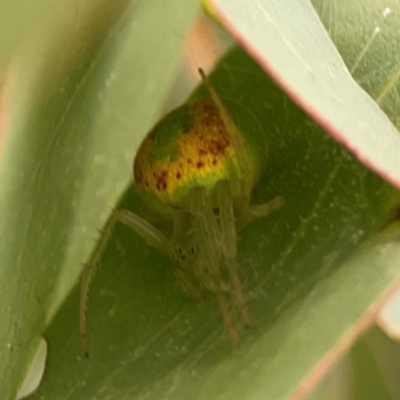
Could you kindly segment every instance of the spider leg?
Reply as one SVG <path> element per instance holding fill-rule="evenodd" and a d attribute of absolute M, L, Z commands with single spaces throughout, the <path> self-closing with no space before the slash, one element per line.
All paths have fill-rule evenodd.
<path fill-rule="evenodd" d="M 229 272 L 230 277 L 236 299 L 245 327 L 248 328 L 250 324 L 249 316 L 245 298 L 244 297 L 239 276 L 239 269 L 236 261 L 237 245 L 237 239 L 235 221 L 233 203 L 233 199 L 229 182 L 225 181 L 220 181 L 218 184 L 218 200 L 220 216 L 220 224 L 222 236 L 222 247 L 224 255 L 224 262 L 226 267 Z"/>
<path fill-rule="evenodd" d="M 217 298 L 221 312 L 222 313 L 225 325 L 230 335 L 235 347 L 240 347 L 240 339 L 229 312 L 228 304 L 222 290 L 220 277 L 216 277 L 215 280 L 216 285 L 216 289 L 215 294 Z"/>
<path fill-rule="evenodd" d="M 247 178 L 251 176 L 250 168 L 243 151 L 244 147 L 242 136 L 239 130 L 226 107 L 205 74 L 202 69 L 199 69 L 200 76 L 210 95 L 215 105 L 218 109 L 220 116 L 224 124 L 237 159 L 241 173 L 240 188 L 241 196 L 236 196 L 235 204 L 239 210 L 244 210 L 241 214 L 239 218 L 241 228 L 245 227 L 248 223 L 257 218 L 266 216 L 284 205 L 284 200 L 282 196 L 279 196 L 267 203 L 261 205 L 249 206 L 251 198 L 252 186 L 252 181 Z"/>
<path fill-rule="evenodd" d="M 200 75 L 215 105 L 218 109 L 221 118 L 224 124 L 237 159 L 241 173 L 245 179 L 240 179 L 241 206 L 244 207 L 250 203 L 250 199 L 252 188 L 252 184 L 250 180 L 245 178 L 251 176 L 250 168 L 243 151 L 244 145 L 242 136 L 240 132 L 224 104 L 205 74 L 202 69 L 199 69 Z"/>
<path fill-rule="evenodd" d="M 183 269 L 178 267 L 175 267 L 175 273 L 183 288 L 187 295 L 192 296 L 194 299 L 199 300 L 204 300 L 204 297 L 192 281 L 187 275 Z"/>
<path fill-rule="evenodd" d="M 245 227 L 254 220 L 260 218 L 265 217 L 277 210 L 283 206 L 285 202 L 284 198 L 282 196 L 278 196 L 263 204 L 249 205 L 243 209 L 243 210 L 239 215 L 239 217 L 236 223 L 236 227 L 238 231 L 239 231 Z"/>
<path fill-rule="evenodd" d="M 111 234 L 116 222 L 120 222 L 128 226 L 143 238 L 149 244 L 155 247 L 160 251 L 168 256 L 173 257 L 173 250 L 169 240 L 156 228 L 143 219 L 128 210 L 121 209 L 114 212 L 107 221 L 99 239 L 83 271 L 82 275 L 80 301 L 80 332 L 82 349 L 86 357 L 88 357 L 87 328 L 87 321 L 86 314 L 88 299 L 89 289 L 101 257 L 105 250 L 111 237 Z"/>
<path fill-rule="evenodd" d="M 212 278 L 215 293 L 224 321 L 226 327 L 230 335 L 235 346 L 239 348 L 240 342 L 239 337 L 230 314 L 228 304 L 222 288 L 222 280 L 220 270 L 220 261 L 222 256 L 221 247 L 221 233 L 213 210 L 204 187 L 197 187 L 192 190 L 192 212 L 195 218 L 196 230 L 202 251 L 202 255 L 204 258 L 208 274 Z"/>

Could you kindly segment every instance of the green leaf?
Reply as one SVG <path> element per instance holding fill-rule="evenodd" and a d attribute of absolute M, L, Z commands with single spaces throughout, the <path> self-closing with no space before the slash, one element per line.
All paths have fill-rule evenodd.
<path fill-rule="evenodd" d="M 375 326 L 360 338 L 349 354 L 351 360 L 353 365 L 353 391 L 358 398 L 361 398 L 366 389 L 369 388 L 371 393 L 377 391 L 383 387 L 390 395 L 392 399 L 398 399 L 400 395 L 400 383 L 398 379 L 400 371 L 400 342 L 392 340 Z M 383 395 L 379 394 L 376 398 L 383 399 Z"/>
<path fill-rule="evenodd" d="M 152 123 L 170 84 L 179 59 L 178 50 L 198 6 L 195 1 L 185 2 L 184 8 L 179 0 L 138 2 L 133 4 L 128 0 L 91 0 L 83 2 L 72 0 L 53 10 L 52 16 L 33 32 L 26 44 L 14 59 L 5 81 L 1 114 L 6 144 L 1 162 L 0 199 L 0 257 L 1 261 L 0 276 L 0 392 L 3 399 L 14 399 L 46 326 L 77 279 L 84 261 L 88 257 L 96 235 L 95 229 L 101 226 L 122 190 L 131 179 L 131 165 L 135 147 Z"/>
<path fill-rule="evenodd" d="M 0 266 L 0 344 L 0 393 L 6 398 L 13 399 L 46 324 L 52 322 L 44 334 L 49 344 L 49 357 L 42 385 L 32 399 L 51 398 L 87 399 L 126 398 L 242 399 L 303 397 L 373 318 L 383 299 L 393 288 L 400 275 L 398 239 L 400 230 L 396 217 L 400 196 L 392 187 L 366 169 L 328 136 L 287 98 L 240 48 L 234 51 L 220 64 L 212 78 L 218 93 L 249 108 L 265 127 L 270 150 L 268 169 L 254 192 L 254 202 L 263 202 L 281 193 L 286 199 L 285 208 L 241 231 L 238 258 L 252 320 L 251 330 L 240 329 L 242 348 L 234 351 L 213 297 L 200 304 L 184 295 L 172 272 L 172 262 L 148 247 L 126 227 L 118 226 L 101 263 L 102 267 L 92 288 L 88 317 L 91 360 L 82 359 L 78 328 L 78 288 L 65 298 L 93 246 L 94 228 L 100 226 L 129 180 L 133 150 L 149 126 L 169 85 L 178 55 L 178 45 L 196 7 L 189 1 L 186 9 L 179 0 L 137 2 L 134 9 L 124 13 L 125 1 L 69 2 L 66 8 L 59 9 L 54 20 L 46 23 L 14 61 L 2 98 L 2 124 L 6 121 L 8 136 L 2 164 L 0 210 L 1 225 Z M 377 11 L 383 16 L 383 5 L 395 11 L 395 5 L 374 1 L 366 8 L 362 2 L 332 9 L 322 7 L 327 3 L 314 1 L 347 65 L 354 68 L 358 80 L 367 88 L 391 88 L 380 100 L 389 117 L 397 124 L 396 89 L 397 19 L 390 21 L 376 49 L 368 45 Z M 141 203 L 130 187 L 120 205 L 145 216 Z M 320 28 L 313 32 L 332 51 L 332 46 Z M 293 13 L 304 31 L 310 26 Z M 345 95 L 346 114 L 354 105 Z M 386 130 L 384 120 L 377 131 Z M 389 145 L 389 156 L 396 149 Z M 284 13 L 290 9 L 279 4 Z M 357 116 L 363 121 L 369 114 Z"/>
<path fill-rule="evenodd" d="M 266 172 L 254 192 L 254 203 L 263 202 L 279 194 L 287 200 L 285 207 L 264 220 L 254 222 L 240 234 L 238 257 L 252 321 L 251 330 L 241 329 L 242 347 L 235 350 L 223 325 L 216 301 L 212 296 L 201 304 L 185 295 L 173 275 L 171 261 L 148 246 L 126 227 L 118 225 L 101 262 L 101 268 L 92 286 L 88 312 L 90 359 L 83 359 L 79 343 L 78 318 L 78 288 L 74 290 L 46 332 L 50 344 L 48 366 L 43 383 L 32 399 L 55 397 L 70 399 L 110 398 L 219 399 L 287 398 L 291 393 L 296 399 L 312 386 L 313 382 L 304 380 L 313 370 L 315 382 L 327 368 L 318 364 L 329 354 L 328 366 L 360 330 L 359 323 L 378 304 L 382 295 L 400 274 L 398 238 L 400 226 L 396 223 L 386 228 L 400 199 L 398 191 L 369 171 L 322 131 L 320 127 L 292 103 L 251 58 L 242 49 L 235 49 L 219 65 L 210 78 L 222 98 L 232 99 L 251 110 L 263 126 L 269 143 L 269 162 Z M 141 202 L 130 187 L 119 206 L 141 213 Z M 197 95 L 205 93 L 201 88 Z"/>
<path fill-rule="evenodd" d="M 284 89 L 287 93 L 337 140 L 342 143 L 358 157 L 360 161 L 400 188 L 400 135 L 391 121 L 378 105 L 353 79 L 339 53 L 331 41 L 311 4 L 308 0 L 297 1 L 285 7 L 280 0 L 251 0 L 244 5 L 241 0 L 209 0 L 214 11 L 237 39 Z M 314 4 L 325 14 L 327 23 L 334 21 L 332 28 L 333 35 L 340 35 L 346 48 L 342 55 L 354 48 L 356 43 L 359 57 L 349 65 L 352 72 L 360 68 L 364 65 L 364 51 L 369 51 L 369 39 L 374 39 L 374 30 L 386 22 L 375 22 L 385 9 L 399 11 L 398 2 L 393 6 L 387 2 L 371 0 L 371 7 L 366 6 L 365 1 L 339 2 L 337 7 L 330 9 L 326 1 L 315 0 Z M 380 34 L 385 43 L 379 47 L 386 54 L 397 54 L 399 39 L 397 30 L 385 27 L 385 31 Z M 398 79 L 397 66 L 376 94 L 376 99 L 379 104 L 389 93 L 395 94 L 394 88 Z M 358 34 L 367 26 L 371 37 L 360 43 Z M 372 73 L 373 69 L 368 65 L 367 73 Z"/>
<path fill-rule="evenodd" d="M 3 71 L 20 41 L 45 14 L 48 13 L 49 8 L 54 2 L 54 0 L 37 0 L 33 2 L 29 2 L 22 0 L 2 0 L 0 6 L 0 71 L 3 72 Z"/>
<path fill-rule="evenodd" d="M 372 350 L 364 338 L 362 340 L 358 341 L 352 349 L 350 355 L 353 369 L 352 374 L 354 380 L 352 398 L 355 400 L 373 400 L 377 399 L 388 400 L 394 400 L 396 397 L 391 396 L 382 373 L 377 363 Z"/>

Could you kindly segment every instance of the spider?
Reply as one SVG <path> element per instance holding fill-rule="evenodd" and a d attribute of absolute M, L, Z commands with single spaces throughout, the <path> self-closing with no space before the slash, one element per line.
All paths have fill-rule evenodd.
<path fill-rule="evenodd" d="M 240 340 L 229 310 L 228 301 L 229 295 L 234 297 L 245 327 L 250 327 L 250 319 L 241 284 L 236 256 L 237 250 L 237 233 L 255 219 L 266 216 L 284 204 L 284 198 L 279 196 L 264 204 L 250 205 L 252 189 L 264 171 L 267 157 L 266 137 L 255 130 L 262 131 L 262 127 L 249 110 L 232 102 L 222 101 L 203 71 L 199 69 L 200 75 L 210 97 L 192 100 L 171 112 L 158 123 L 145 138 L 138 151 L 134 163 L 134 176 L 136 189 L 146 205 L 162 216 L 172 221 L 173 234 L 168 238 L 157 228 L 144 219 L 128 210 L 122 209 L 114 211 L 105 226 L 82 276 L 80 308 L 80 323 L 81 341 L 84 354 L 88 356 L 86 313 L 89 287 L 97 266 L 110 238 L 115 223 L 120 222 L 127 225 L 148 243 L 169 257 L 174 261 L 174 271 L 185 292 L 197 299 L 202 299 L 204 291 L 210 291 L 215 294 L 226 327 L 235 346 L 239 348 Z M 231 116 L 240 114 L 240 121 L 249 121 L 247 128 L 237 124 Z"/>

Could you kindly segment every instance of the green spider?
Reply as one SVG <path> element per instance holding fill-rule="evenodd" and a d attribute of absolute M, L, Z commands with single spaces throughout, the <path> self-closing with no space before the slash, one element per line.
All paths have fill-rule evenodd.
<path fill-rule="evenodd" d="M 130 227 L 148 243 L 172 259 L 175 265 L 174 270 L 185 291 L 194 298 L 201 299 L 205 290 L 215 292 L 225 325 L 235 346 L 239 346 L 240 340 L 230 314 L 227 300 L 230 294 L 234 296 L 245 327 L 249 327 L 250 323 L 245 297 L 242 290 L 236 257 L 237 249 L 237 233 L 255 219 L 266 216 L 283 205 L 285 200 L 280 196 L 262 205 L 250 205 L 252 189 L 265 169 L 267 154 L 266 142 L 259 122 L 247 109 L 232 102 L 222 101 L 201 69 L 198 70 L 209 93 L 210 97 L 193 100 L 171 112 L 158 123 L 142 142 L 134 162 L 134 176 L 137 190 L 146 205 L 173 223 L 173 233 L 169 239 L 158 229 L 139 216 L 125 209 L 116 210 L 109 219 L 83 273 L 82 279 L 80 309 L 80 326 L 82 347 L 85 355 L 88 355 L 86 320 L 86 311 L 89 287 L 97 266 L 110 238 L 114 224 L 119 221 Z M 240 115 L 240 121 L 249 121 L 246 129 L 236 124 L 230 115 Z"/>

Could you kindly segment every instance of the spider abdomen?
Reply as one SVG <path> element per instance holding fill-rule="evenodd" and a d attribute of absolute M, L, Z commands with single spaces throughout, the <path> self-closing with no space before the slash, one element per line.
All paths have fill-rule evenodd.
<path fill-rule="evenodd" d="M 215 196 L 215 188 L 218 181 L 225 180 L 236 183 L 241 177 L 241 173 L 235 153 L 225 126 L 219 114 L 218 109 L 210 99 L 202 98 L 190 102 L 178 108 L 170 113 L 159 122 L 146 137 L 139 148 L 134 164 L 134 174 L 136 185 L 141 196 L 148 205 L 165 215 L 165 209 L 169 207 L 186 211 L 188 210 L 189 192 L 193 187 L 202 186 L 206 188 L 208 194 L 214 203 Z M 254 164 L 250 147 L 245 141 L 245 153 L 249 159 L 249 165 Z M 260 175 L 257 170 L 255 175 Z M 263 151 L 266 158 L 264 146 Z"/>

